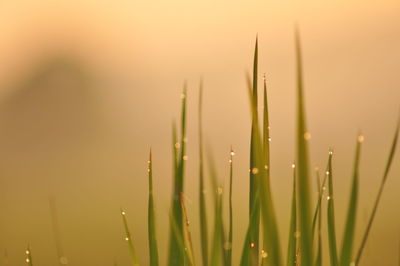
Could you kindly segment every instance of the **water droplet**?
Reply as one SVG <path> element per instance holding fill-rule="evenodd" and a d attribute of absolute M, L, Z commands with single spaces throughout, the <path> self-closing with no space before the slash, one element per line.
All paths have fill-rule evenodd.
<path fill-rule="evenodd" d="M 64 257 L 60 257 L 60 259 L 59 259 L 61 264 L 63 265 L 67 265 L 68 263 L 68 259 L 67 258 L 63 256 Z"/>
<path fill-rule="evenodd" d="M 220 187 L 217 188 L 217 192 L 220 196 L 223 192 L 223 189 Z"/>
<path fill-rule="evenodd" d="M 176 149 L 179 149 L 180 147 L 180 143 L 178 142 L 176 143 L 174 144 L 176 145 L 174 145 Z"/>
<path fill-rule="evenodd" d="M 328 175 L 331 173 L 328 171 L 326 171 L 325 174 Z"/>
<path fill-rule="evenodd" d="M 229 163 L 232 163 L 232 160 L 230 158 Z"/>
<path fill-rule="evenodd" d="M 186 144 L 188 142 L 188 138 L 186 137 L 184 137 L 183 140 Z"/>
<path fill-rule="evenodd" d="M 261 257 L 264 259 L 268 257 L 268 253 L 264 250 L 261 250 Z"/>
<path fill-rule="evenodd" d="M 124 215 L 127 213 L 124 211 L 122 211 L 121 214 Z"/>
<path fill-rule="evenodd" d="M 251 172 L 253 173 L 251 174 L 255 174 L 253 175 L 258 174 L 259 171 L 258 168 L 253 168 Z"/>
<path fill-rule="evenodd" d="M 181 95 L 181 99 L 185 99 L 186 96 L 183 92 Z"/>
<path fill-rule="evenodd" d="M 268 138 L 268 140 L 270 143 L 272 139 L 270 138 Z"/>
<path fill-rule="evenodd" d="M 296 238 L 299 238 L 301 236 L 301 232 L 300 231 L 296 231 L 294 234 L 295 239 Z"/>
<path fill-rule="evenodd" d="M 30 254 L 30 251 L 28 250 L 27 249 L 25 253 L 28 255 Z"/>
<path fill-rule="evenodd" d="M 125 241 L 129 241 L 129 237 L 125 237 Z"/>
<path fill-rule="evenodd" d="M 327 200 L 330 200 L 332 198 L 329 196 L 327 196 Z"/>
<path fill-rule="evenodd" d="M 357 139 L 359 143 L 362 143 L 364 140 L 365 139 L 363 135 L 359 135 Z"/>
<path fill-rule="evenodd" d="M 250 245 L 251 248 L 254 248 L 255 247 L 255 243 L 253 242 L 251 242 Z"/>
<path fill-rule="evenodd" d="M 25 262 L 26 260 L 26 263 L 28 263 L 30 262 L 29 258 L 26 258 Z"/>
<path fill-rule="evenodd" d="M 188 160 L 188 156 L 186 155 L 184 155 L 183 158 L 183 160 L 187 161 Z"/>
<path fill-rule="evenodd" d="M 293 169 L 297 166 L 293 163 L 292 166 Z"/>
<path fill-rule="evenodd" d="M 264 167 L 267 171 L 269 169 L 268 165 L 265 165 Z"/>
<path fill-rule="evenodd" d="M 235 152 L 232 150 L 231 149 L 230 155 L 233 156 L 235 155 Z"/>
<path fill-rule="evenodd" d="M 310 140 L 311 138 L 311 134 L 309 132 L 305 132 L 304 135 L 304 139 L 306 140 Z"/>

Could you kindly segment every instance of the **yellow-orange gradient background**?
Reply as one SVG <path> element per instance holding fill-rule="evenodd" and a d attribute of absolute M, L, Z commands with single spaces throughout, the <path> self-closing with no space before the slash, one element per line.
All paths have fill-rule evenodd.
<path fill-rule="evenodd" d="M 360 231 L 364 230 L 384 167 L 400 105 L 400 1 L 394 1 L 175 1 L 44 1 L 4 1 L 0 5 L 0 253 L 7 251 L 10 266 L 24 265 L 26 244 L 31 244 L 35 265 L 44 266 L 56 265 L 57 259 L 48 201 L 49 196 L 56 199 L 62 244 L 71 265 L 92 266 L 112 265 L 114 259 L 121 265 L 129 265 L 129 253 L 123 238 L 123 228 L 119 212 L 120 206 L 126 209 L 141 265 L 148 265 L 146 216 L 147 200 L 147 155 L 151 145 L 154 156 L 154 176 L 159 246 L 163 266 L 167 255 L 168 219 L 172 179 L 171 126 L 173 119 L 179 118 L 180 93 L 184 79 L 188 80 L 188 160 L 186 182 L 187 205 L 194 240 L 195 256 L 199 260 L 197 145 L 197 102 L 199 77 L 204 76 L 204 127 L 207 146 L 211 146 L 218 164 L 219 177 L 227 180 L 229 148 L 232 144 L 236 152 L 233 190 L 235 227 L 233 250 L 235 262 L 239 258 L 247 222 L 248 204 L 248 164 L 250 116 L 245 85 L 244 72 L 251 69 L 255 35 L 259 36 L 260 61 L 259 74 L 266 73 L 269 89 L 271 132 L 273 194 L 284 248 L 286 244 L 291 190 L 291 165 L 294 158 L 294 114 L 295 88 L 293 28 L 296 21 L 300 27 L 303 47 L 307 112 L 311 139 L 312 164 L 324 168 L 329 147 L 334 148 L 334 175 L 338 231 L 341 237 L 349 190 L 356 134 L 361 130 L 365 136 L 361 162 L 360 205 L 358 212 L 358 245 Z M 400 155 L 398 151 L 370 239 L 362 265 L 397 265 L 399 253 Z"/>

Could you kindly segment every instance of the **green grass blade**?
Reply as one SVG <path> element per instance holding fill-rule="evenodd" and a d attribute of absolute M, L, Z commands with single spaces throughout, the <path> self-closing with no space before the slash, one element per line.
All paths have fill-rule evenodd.
<path fill-rule="evenodd" d="M 29 245 L 28 244 L 26 251 L 25 250 L 26 257 L 27 255 L 25 262 L 26 260 L 26 262 L 29 266 L 33 266 L 32 255 L 32 253 Z"/>
<path fill-rule="evenodd" d="M 340 261 L 340 265 L 344 266 L 348 266 L 352 261 L 353 246 L 355 231 L 356 218 L 358 199 L 358 194 L 359 172 L 359 164 L 360 158 L 361 144 L 363 140 L 363 136 L 359 135 L 357 140 L 356 151 L 353 172 L 353 176 L 352 185 L 349 203 L 344 234 L 342 241 L 342 245 Z"/>
<path fill-rule="evenodd" d="M 328 179 L 328 192 L 327 201 L 328 199 L 327 206 L 327 215 L 328 237 L 329 249 L 330 261 L 332 266 L 337 266 L 338 264 L 337 244 L 336 235 L 335 216 L 334 199 L 333 176 L 332 162 L 333 152 L 329 151 L 328 163 L 325 174 Z"/>
<path fill-rule="evenodd" d="M 271 190 L 269 180 L 267 180 L 267 170 L 263 148 L 258 119 L 256 119 L 256 106 L 253 101 L 250 78 L 247 76 L 248 91 L 251 104 L 252 115 L 254 123 L 254 144 L 255 152 L 254 150 L 255 167 L 251 171 L 256 178 L 259 187 L 258 191 L 260 199 L 260 205 L 262 217 L 261 221 L 263 230 L 263 245 L 264 247 L 262 259 L 266 261 L 266 265 L 271 265 L 278 266 L 282 265 L 282 261 L 278 229 L 275 214 Z"/>
<path fill-rule="evenodd" d="M 184 239 L 184 229 L 182 207 L 180 201 L 180 194 L 183 193 L 184 183 L 184 168 L 186 157 L 186 151 L 185 146 L 187 141 L 186 134 L 186 82 L 185 82 L 183 91 L 181 96 L 182 100 L 181 125 L 181 139 L 178 143 L 175 132 L 173 137 L 176 141 L 174 144 L 174 180 L 172 204 L 172 217 L 177 230 L 173 230 L 171 223 L 170 237 L 170 241 L 168 261 L 168 265 L 172 266 L 179 265 L 184 265 L 185 255 L 181 248 L 179 247 L 178 238 Z"/>
<path fill-rule="evenodd" d="M 253 65 L 253 73 L 252 100 L 254 105 L 256 106 L 255 109 L 256 114 L 253 117 L 252 125 L 251 129 L 250 150 L 250 169 L 256 168 L 255 158 L 256 154 L 255 139 L 255 124 L 258 123 L 257 99 L 258 97 L 257 87 L 258 65 L 258 37 L 256 40 L 255 47 Z M 254 215 L 253 219 L 250 219 L 250 243 L 255 246 L 250 250 L 251 256 L 250 255 L 251 265 L 256 265 L 258 262 L 259 240 L 260 216 L 260 212 L 259 208 L 254 210 Z M 254 171 L 250 171 L 250 180 L 249 203 L 249 218 L 251 218 L 253 212 L 253 208 L 260 205 L 256 203 L 259 199 L 256 195 L 258 195 L 257 191 L 258 189 L 257 178 L 253 172 Z"/>
<path fill-rule="evenodd" d="M 322 198 L 323 192 L 323 185 L 321 186 L 320 176 L 319 175 L 317 170 L 317 184 L 319 196 L 319 200 L 318 205 L 319 205 L 318 218 L 318 227 L 317 254 L 315 265 L 316 266 L 322 266 L 322 234 L 321 230 L 322 226 L 322 207 L 320 199 Z"/>
<path fill-rule="evenodd" d="M 228 238 L 226 244 L 225 242 L 226 258 L 226 263 L 224 263 L 228 266 L 232 266 L 232 254 L 233 234 L 233 212 L 232 197 L 233 177 L 233 156 L 235 154 L 231 146 L 229 164 L 229 219 Z"/>
<path fill-rule="evenodd" d="M 190 265 L 195 266 L 195 262 L 194 257 L 193 247 L 191 239 L 191 235 L 189 225 L 189 220 L 187 214 L 184 200 L 183 195 L 183 193 L 182 192 L 180 196 L 180 200 L 182 207 L 183 213 L 185 224 L 184 222 L 185 236 L 185 249 L 187 253 Z"/>
<path fill-rule="evenodd" d="M 293 169 L 293 190 L 292 195 L 291 214 L 289 230 L 288 248 L 287 257 L 287 266 L 291 266 L 295 265 L 296 260 L 297 246 L 297 239 L 296 235 L 297 227 L 297 216 L 296 189 L 296 173 L 295 164 L 292 165 Z"/>
<path fill-rule="evenodd" d="M 201 79 L 200 84 L 199 94 L 198 125 L 199 147 L 199 206 L 200 214 L 199 212 L 200 221 L 201 247 L 202 261 L 204 266 L 208 266 L 208 233 L 207 218 L 206 205 L 205 192 L 204 175 L 203 144 L 202 121 L 202 106 L 203 82 Z"/>
<path fill-rule="evenodd" d="M 170 224 L 172 232 L 176 237 L 176 241 L 178 249 L 184 254 L 184 260 L 183 258 L 184 264 L 182 265 L 186 265 L 187 262 L 190 265 L 194 265 L 193 256 L 188 252 L 190 252 L 187 248 L 187 243 L 185 239 L 184 240 L 184 236 L 179 233 L 179 229 L 176 223 L 176 219 L 174 218 L 172 213 L 170 213 Z"/>
<path fill-rule="evenodd" d="M 150 266 L 159 266 L 158 249 L 156 233 L 155 212 L 153 193 L 153 183 L 152 172 L 153 174 L 152 165 L 152 154 L 150 149 L 150 153 L 148 163 L 148 172 L 149 184 L 148 207 L 148 232 L 149 248 L 150 262 Z"/>
<path fill-rule="evenodd" d="M 134 266 L 138 266 L 139 264 L 137 259 L 136 252 L 134 246 L 132 237 L 129 229 L 127 220 L 126 216 L 126 212 L 123 210 L 121 210 L 121 214 L 125 231 L 125 240 L 127 241 L 129 249 L 131 260 L 132 265 Z"/>
<path fill-rule="evenodd" d="M 375 200 L 374 206 L 368 222 L 367 227 L 363 235 L 362 241 L 357 253 L 356 260 L 355 259 L 356 263 L 357 266 L 360 261 L 361 257 L 371 229 L 377 210 L 383 191 L 392 163 L 396 149 L 398 140 L 400 124 L 400 121 L 398 121 L 393 140 L 391 146 L 390 152 L 388 158 L 383 176 L 377 196 Z"/>
<path fill-rule="evenodd" d="M 312 232 L 311 201 L 309 167 L 309 160 L 308 141 L 310 135 L 306 127 L 306 122 L 304 101 L 302 63 L 300 41 L 298 32 L 296 29 L 295 40 L 296 51 L 297 93 L 297 132 L 296 136 L 297 150 L 297 185 L 297 199 L 299 219 L 299 227 L 301 235 L 300 240 L 301 265 L 313 265 L 313 247 Z"/>
<path fill-rule="evenodd" d="M 318 193 L 318 200 L 316 208 L 314 212 L 313 220 L 312 225 L 312 234 L 314 240 L 314 238 L 319 213 L 321 212 L 321 207 L 323 195 L 324 189 L 325 191 L 325 186 L 328 175 L 325 175 L 321 187 L 322 193 Z M 317 180 L 320 178 L 319 175 L 319 169 L 317 168 L 316 172 Z"/>
<path fill-rule="evenodd" d="M 250 262 L 250 258 L 251 255 L 250 250 L 255 247 L 251 244 L 250 237 L 251 228 L 251 224 L 250 222 L 247 228 L 246 235 L 241 257 L 240 266 L 247 266 L 251 265 Z M 250 219 L 254 219 L 255 215 L 255 209 L 257 208 L 253 208 L 253 212 L 251 215 Z M 255 203 L 259 206 L 255 206 L 259 208 L 260 201 L 258 201 Z"/>
<path fill-rule="evenodd" d="M 210 177 L 211 179 L 212 189 L 214 197 L 214 228 L 212 244 L 211 250 L 210 265 L 215 266 L 225 265 L 226 261 L 226 255 L 224 251 L 225 241 L 225 235 L 223 223 L 223 188 L 218 182 L 217 176 L 215 168 L 214 161 L 210 154 L 209 159 Z"/>

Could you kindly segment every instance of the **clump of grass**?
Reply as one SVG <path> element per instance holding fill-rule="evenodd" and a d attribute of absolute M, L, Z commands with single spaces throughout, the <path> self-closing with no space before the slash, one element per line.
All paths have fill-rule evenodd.
<path fill-rule="evenodd" d="M 316 172 L 318 193 L 317 201 L 313 202 L 309 161 L 309 141 L 311 136 L 307 129 L 303 78 L 302 57 L 299 34 L 296 29 L 295 36 L 296 68 L 296 129 L 295 133 L 296 147 L 295 165 L 293 164 L 293 182 L 286 261 L 282 255 L 279 235 L 270 179 L 270 134 L 267 86 L 265 75 L 263 85 L 263 105 L 262 122 L 259 121 L 258 104 L 258 38 L 256 39 L 253 62 L 253 76 L 246 75 L 247 89 L 250 102 L 251 116 L 249 194 L 249 219 L 240 259 L 240 266 L 280 266 L 284 265 L 319 266 L 323 265 L 322 225 L 323 193 L 328 182 L 327 208 L 326 212 L 330 265 L 335 266 L 359 265 L 388 177 L 396 149 L 400 127 L 400 120 L 397 125 L 384 172 L 375 202 L 359 247 L 355 255 L 354 252 L 359 190 L 359 169 L 362 143 L 364 138 L 361 134 L 357 138 L 349 201 L 340 251 L 338 255 L 334 200 L 333 165 L 333 151 L 330 149 L 324 180 L 320 180 L 319 171 Z M 205 169 L 203 150 L 202 103 L 203 84 L 201 80 L 199 89 L 198 124 L 199 146 L 199 214 L 201 258 L 202 265 L 219 266 L 237 265 L 232 259 L 233 230 L 234 230 L 232 194 L 233 180 L 233 158 L 234 152 L 231 147 L 229 160 L 228 229 L 226 233 L 225 229 L 223 181 L 218 179 L 212 155 L 207 156 L 213 203 L 213 215 L 212 240 L 208 240 L 208 225 L 206 199 Z M 179 137 L 176 123 L 172 129 L 173 189 L 169 224 L 170 230 L 167 266 L 196 266 L 194 254 L 192 236 L 185 204 L 184 190 L 186 151 L 186 82 L 182 94 L 182 106 Z M 150 150 L 148 165 L 149 192 L 148 199 L 148 234 L 150 266 L 159 266 L 159 261 L 153 192 L 152 155 Z M 132 266 L 139 266 L 125 211 L 121 209 L 121 213 Z M 26 262 L 32 266 L 32 257 L 29 245 L 26 251 Z M 312 206 L 316 207 L 312 215 Z"/>

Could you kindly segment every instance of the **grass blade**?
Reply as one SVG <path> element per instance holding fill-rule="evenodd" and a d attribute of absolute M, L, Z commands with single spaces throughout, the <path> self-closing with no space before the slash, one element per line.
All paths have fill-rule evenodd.
<path fill-rule="evenodd" d="M 296 28 L 295 36 L 296 54 L 297 84 L 297 132 L 296 137 L 297 141 L 297 159 L 296 159 L 298 166 L 296 167 L 297 171 L 297 199 L 299 219 L 299 227 L 301 234 L 300 241 L 301 265 L 312 265 L 313 261 L 313 244 L 311 226 L 311 198 L 310 187 L 309 164 L 309 160 L 308 141 L 310 137 L 310 133 L 307 131 L 304 102 L 303 81 L 302 64 L 300 40 L 298 31 Z"/>
<path fill-rule="evenodd" d="M 296 235 L 297 227 L 297 216 L 296 189 L 296 173 L 295 164 L 292 165 L 293 171 L 293 190 L 292 195 L 291 214 L 289 232 L 288 246 L 287 259 L 287 266 L 291 266 L 295 265 L 296 260 L 297 246 L 297 239 Z"/>
<path fill-rule="evenodd" d="M 377 210 L 383 191 L 385 183 L 386 183 L 391 166 L 393 160 L 397 145 L 399 133 L 400 123 L 400 121 L 398 121 L 391 147 L 389 155 L 383 176 L 377 196 L 375 200 L 374 206 L 370 217 L 368 223 L 367 227 L 363 235 L 363 236 L 360 247 L 357 253 L 356 259 L 355 261 L 357 266 L 360 261 L 361 257 L 371 229 Z"/>
<path fill-rule="evenodd" d="M 183 195 L 183 193 L 181 193 L 180 197 L 180 201 L 182 206 L 183 214 L 185 222 L 184 224 L 186 225 L 184 226 L 185 232 L 185 249 L 188 255 L 188 260 L 189 258 L 190 265 L 195 266 L 195 262 L 194 258 L 193 247 L 191 239 L 191 235 L 189 227 L 189 220 L 187 214 L 184 200 Z"/>
<path fill-rule="evenodd" d="M 252 100 L 255 107 L 255 115 L 253 116 L 251 129 L 250 150 L 250 169 L 256 168 L 255 158 L 256 154 L 255 139 L 255 124 L 258 123 L 258 116 L 257 105 L 258 99 L 257 85 L 258 63 L 258 38 L 256 38 L 253 65 L 253 73 Z M 254 210 L 254 214 L 253 219 L 250 219 L 250 244 L 254 246 L 250 251 L 251 254 L 250 259 L 250 265 L 256 265 L 258 262 L 259 240 L 260 216 L 260 208 Z M 249 218 L 251 218 L 253 212 L 253 208 L 260 205 L 256 203 L 259 200 L 257 196 L 258 185 L 255 174 L 250 170 L 250 180 L 249 203 Z"/>
<path fill-rule="evenodd" d="M 200 221 L 201 247 L 202 261 L 204 266 L 208 266 L 208 234 L 207 217 L 206 206 L 205 193 L 204 174 L 203 145 L 202 122 L 202 106 L 203 82 L 201 79 L 200 84 L 199 94 L 198 125 L 199 147 L 199 206 L 200 214 L 199 212 Z"/>
<path fill-rule="evenodd" d="M 214 164 L 214 161 L 210 155 L 209 157 L 209 163 L 211 182 L 213 191 L 214 199 L 214 229 L 212 245 L 211 249 L 210 266 L 214 266 L 225 265 L 226 259 L 226 255 L 224 251 L 225 239 L 225 235 L 224 231 L 222 215 L 223 211 L 223 190 L 222 186 L 218 184 L 217 176 Z"/>
<path fill-rule="evenodd" d="M 26 262 L 29 266 L 33 266 L 32 255 L 32 253 L 29 245 L 28 244 L 26 251 L 25 250 L 26 256 L 27 256 L 25 262 L 26 260 Z"/>
<path fill-rule="evenodd" d="M 358 197 L 359 170 L 360 153 L 361 149 L 361 144 L 363 140 L 363 136 L 361 134 L 357 139 L 357 143 L 356 150 L 353 173 L 353 178 L 351 191 L 346 222 L 343 239 L 342 240 L 342 245 L 340 261 L 340 265 L 345 266 L 350 265 L 352 258 L 353 245 L 354 239 L 354 235 L 356 220 Z"/>
<path fill-rule="evenodd" d="M 260 199 L 260 205 L 262 217 L 261 221 L 263 229 L 263 245 L 264 247 L 262 259 L 266 261 L 266 265 L 271 265 L 278 266 L 282 265 L 282 261 L 278 229 L 275 214 L 271 190 L 269 180 L 267 180 L 267 170 L 263 148 L 258 119 L 256 119 L 257 112 L 256 111 L 256 106 L 253 101 L 250 78 L 247 76 L 248 91 L 251 102 L 251 107 L 254 124 L 254 144 L 255 152 L 254 150 L 255 167 L 251 171 L 254 175 L 259 186 L 258 192 Z"/>
<path fill-rule="evenodd" d="M 320 199 L 322 198 L 323 192 L 323 184 L 322 187 L 319 174 L 317 170 L 317 184 L 319 196 L 318 206 L 319 204 L 318 219 L 318 227 L 317 254 L 315 265 L 316 266 L 322 266 L 322 234 L 321 230 L 322 226 L 322 207 Z"/>
<path fill-rule="evenodd" d="M 325 186 L 328 175 L 325 174 L 325 176 L 321 185 L 322 193 L 317 193 L 319 194 L 318 199 L 317 205 L 315 210 L 314 213 L 312 225 L 312 234 L 314 240 L 314 238 L 317 222 L 318 216 L 321 211 L 321 207 L 323 195 L 324 189 L 325 191 Z M 317 167 L 316 171 L 317 181 L 320 177 L 319 176 L 319 170 Z"/>
<path fill-rule="evenodd" d="M 251 228 L 250 229 L 251 224 L 249 223 L 246 233 L 246 235 L 244 245 L 242 250 L 242 254 L 240 264 L 240 266 L 249 266 L 250 264 L 250 257 L 251 255 L 250 250 L 255 247 L 253 246 L 250 240 L 250 236 Z M 251 215 L 250 219 L 254 219 L 255 215 L 255 213 L 254 211 L 257 207 L 260 208 L 259 204 L 261 203 L 259 201 L 255 203 L 259 206 L 257 206 L 253 209 L 253 213 Z"/>
<path fill-rule="evenodd" d="M 225 242 L 226 258 L 226 263 L 224 263 L 228 266 L 232 266 L 232 253 L 233 233 L 233 214 L 232 197 L 233 177 L 233 157 L 235 154 L 232 148 L 232 146 L 230 151 L 229 168 L 230 168 L 229 175 L 229 219 L 228 238 L 226 244 Z"/>
<path fill-rule="evenodd" d="M 152 165 L 152 153 L 150 149 L 150 151 L 148 163 L 148 174 L 149 184 L 148 207 L 148 232 L 150 263 L 151 266 L 157 266 L 159 265 L 157 240 L 156 234 L 155 211 L 153 193 L 153 183 L 152 172 L 153 174 Z"/>
<path fill-rule="evenodd" d="M 325 174 L 328 179 L 328 192 L 327 201 L 328 199 L 327 208 L 327 215 L 328 237 L 329 247 L 330 261 L 332 266 L 337 266 L 338 264 L 337 243 L 336 236 L 335 215 L 334 208 L 334 196 L 333 179 L 333 175 L 332 162 L 333 152 L 329 151 L 328 163 Z"/>
<path fill-rule="evenodd" d="M 185 82 L 183 91 L 181 96 L 182 100 L 181 125 L 181 139 L 178 143 L 175 132 L 173 137 L 176 141 L 174 144 L 174 188 L 172 202 L 172 217 L 176 226 L 176 230 L 173 230 L 171 222 L 170 239 L 170 244 L 168 261 L 168 265 L 172 266 L 179 265 L 184 265 L 185 253 L 179 248 L 178 238 L 184 239 L 184 229 L 182 207 L 180 201 L 180 194 L 183 193 L 184 183 L 184 168 L 186 157 L 185 151 L 186 140 L 187 142 L 186 133 L 186 82 Z"/>
<path fill-rule="evenodd" d="M 123 210 L 121 210 L 121 214 L 125 231 L 125 239 L 128 243 L 129 250 L 131 258 L 131 262 L 133 266 L 138 266 L 139 264 L 137 259 L 136 252 L 134 246 L 132 237 L 129 229 L 127 220 L 126 216 L 126 212 Z"/>

